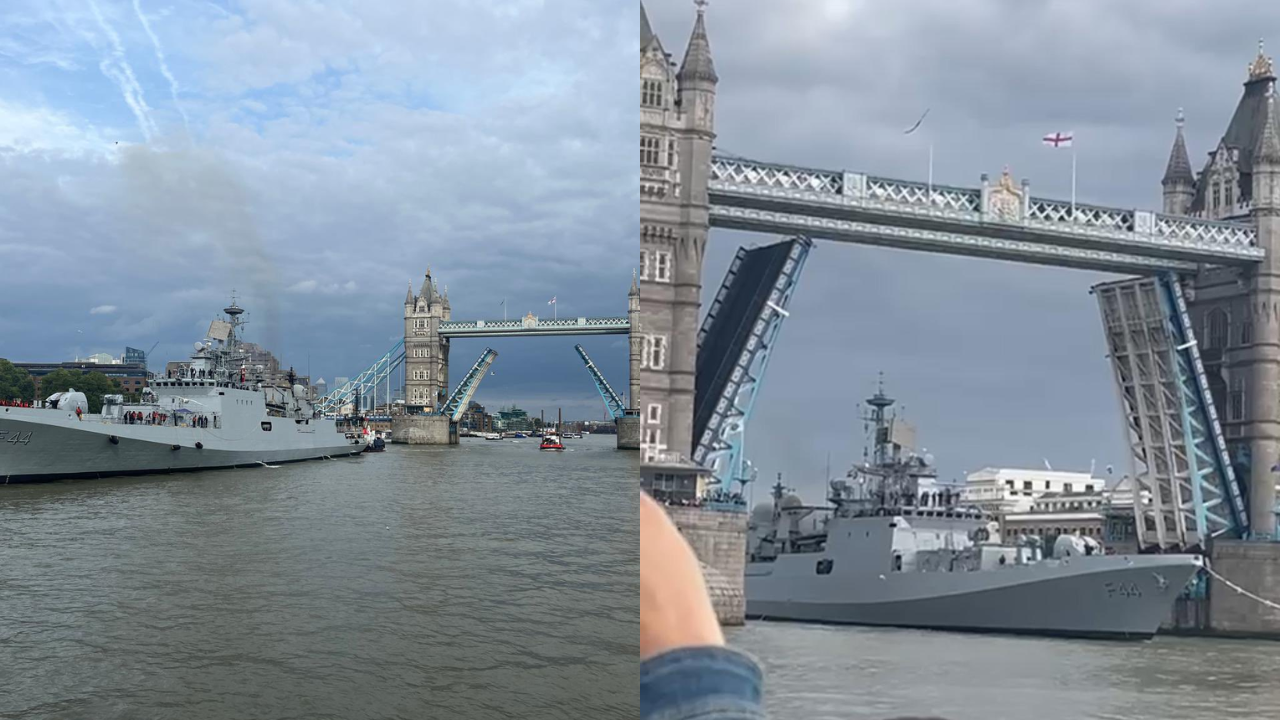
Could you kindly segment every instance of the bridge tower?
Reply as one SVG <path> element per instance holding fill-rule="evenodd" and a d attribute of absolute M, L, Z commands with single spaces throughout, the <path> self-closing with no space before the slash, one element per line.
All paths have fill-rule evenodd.
<path fill-rule="evenodd" d="M 452 318 L 447 290 L 441 295 L 428 267 L 419 294 L 414 295 L 410 285 L 405 298 L 404 372 L 405 376 L 405 399 L 408 412 L 413 413 L 424 411 L 429 412 L 440 406 L 449 393 L 448 381 L 449 339 L 441 335 L 439 324 Z"/>
<path fill-rule="evenodd" d="M 714 109 L 717 80 L 705 26 L 705 0 L 694 0 L 698 6 L 694 26 L 678 72 L 652 29 L 642 3 L 640 66 L 641 86 L 640 293 L 639 302 L 641 355 L 639 365 L 642 423 L 642 462 L 687 461 L 691 454 L 702 265 L 710 223 L 707 189 L 714 132 Z"/>
<path fill-rule="evenodd" d="M 1276 108 L 1273 61 L 1264 54 L 1260 42 L 1258 54 L 1249 67 L 1241 99 L 1225 133 L 1198 175 L 1191 178 L 1180 121 L 1163 183 L 1164 210 L 1210 220 L 1250 220 L 1257 225 L 1257 245 L 1266 251 L 1265 260 L 1248 269 L 1210 267 L 1196 275 L 1190 311 L 1210 388 L 1237 477 L 1247 478 L 1250 529 L 1256 538 L 1274 538 L 1276 526 L 1275 501 L 1276 466 L 1280 461 L 1280 138 L 1280 115 Z"/>
<path fill-rule="evenodd" d="M 639 331 L 640 301 L 640 294 L 637 279 L 633 272 L 633 283 L 628 293 L 628 318 L 630 330 L 629 337 L 629 385 L 627 403 L 629 409 L 638 410 L 640 395 L 640 366 L 643 341 Z"/>

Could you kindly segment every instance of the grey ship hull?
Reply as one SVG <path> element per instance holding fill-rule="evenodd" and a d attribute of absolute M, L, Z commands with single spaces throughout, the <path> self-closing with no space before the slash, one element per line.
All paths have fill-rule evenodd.
<path fill-rule="evenodd" d="M 335 431 L 332 421 L 314 420 L 302 425 L 289 418 L 269 418 L 274 432 L 263 432 L 258 423 L 241 423 L 238 432 L 224 429 L 137 425 L 104 422 L 91 415 L 80 421 L 71 413 L 42 409 L 0 408 L 0 484 L 45 481 L 69 478 L 91 478 L 254 466 L 356 455 L 364 450 L 365 443 L 354 443 Z"/>
<path fill-rule="evenodd" d="M 855 582 L 833 576 L 815 576 L 813 568 L 816 554 L 800 559 L 808 573 L 796 572 L 795 556 L 768 563 L 750 563 L 746 571 L 746 612 L 747 618 L 985 632 L 1127 639 L 1150 639 L 1169 615 L 1178 594 L 1202 564 L 1197 555 L 1096 556 L 985 571 L 888 573 L 866 576 Z"/>

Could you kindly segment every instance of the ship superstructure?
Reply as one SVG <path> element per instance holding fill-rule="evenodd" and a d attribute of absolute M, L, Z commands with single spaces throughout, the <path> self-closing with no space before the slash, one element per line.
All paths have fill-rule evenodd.
<path fill-rule="evenodd" d="M 827 506 L 807 506 L 778 482 L 771 501 L 752 510 L 745 583 L 747 617 L 805 621 L 1058 635 L 1144 638 L 1152 636 L 1169 613 L 1179 592 L 1202 566 L 1199 555 L 1108 555 L 1093 539 L 1062 535 L 1047 550 L 1039 537 L 1021 537 L 1011 543 L 1002 542 L 996 520 L 977 509 L 962 507 L 959 488 L 938 484 L 932 458 L 894 442 L 893 418 L 887 412 L 893 401 L 880 389 L 868 402 L 873 433 L 871 458 L 852 468 L 845 477 L 828 481 Z"/>
<path fill-rule="evenodd" d="M 312 406 L 306 389 L 291 375 L 287 387 L 264 383 L 258 368 L 247 365 L 248 355 L 240 346 L 244 310 L 233 301 L 210 326 L 206 339 L 196 342 L 188 363 L 162 377 L 152 378 L 139 403 L 126 403 L 120 395 L 105 396 L 101 413 L 89 414 L 81 393 L 67 392 L 38 408 L 0 407 L 0 483 L 80 477 L 97 477 L 258 465 L 351 455 L 363 452 L 365 441 L 338 433 L 334 419 L 324 419 Z"/>

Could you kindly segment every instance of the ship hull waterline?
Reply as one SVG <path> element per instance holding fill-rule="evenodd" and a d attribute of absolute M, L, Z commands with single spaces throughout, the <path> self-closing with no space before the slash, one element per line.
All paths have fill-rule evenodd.
<path fill-rule="evenodd" d="M 254 437 L 228 437 L 218 428 L 135 425 L 96 421 L 92 415 L 78 421 L 73 414 L 47 410 L 5 408 L 0 415 L 0 484 L 143 475 L 269 465 L 359 455 L 365 447 L 321 426 L 306 424 L 312 431 L 304 431 L 290 418 L 271 418 L 282 432 L 272 437 L 272 443 Z M 283 434 L 293 435 L 281 442 Z"/>
<path fill-rule="evenodd" d="M 786 581 L 760 574 L 769 563 L 753 563 L 746 572 L 746 618 L 751 619 L 1062 637 L 1143 640 L 1153 637 L 1172 609 L 1177 595 L 1202 565 L 1197 556 L 1106 556 L 1106 567 L 1088 568 L 1098 562 L 1078 562 L 1080 572 L 1037 573 L 1031 568 L 969 573 L 915 573 L 882 580 L 878 577 L 864 580 L 872 591 L 841 593 L 846 600 L 797 599 L 806 595 L 804 584 L 791 582 L 789 590 L 781 585 Z"/>

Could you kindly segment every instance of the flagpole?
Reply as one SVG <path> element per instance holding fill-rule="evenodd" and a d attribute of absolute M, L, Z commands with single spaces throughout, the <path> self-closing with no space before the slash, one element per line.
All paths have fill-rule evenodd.
<path fill-rule="evenodd" d="M 933 143 L 930 141 L 928 152 L 928 199 L 931 206 L 933 202 Z"/>
<path fill-rule="evenodd" d="M 1072 135 L 1072 165 L 1071 188 L 1071 217 L 1074 223 L 1076 219 L 1076 180 L 1077 176 L 1076 155 L 1076 149 L 1074 143 L 1074 132 Z"/>

